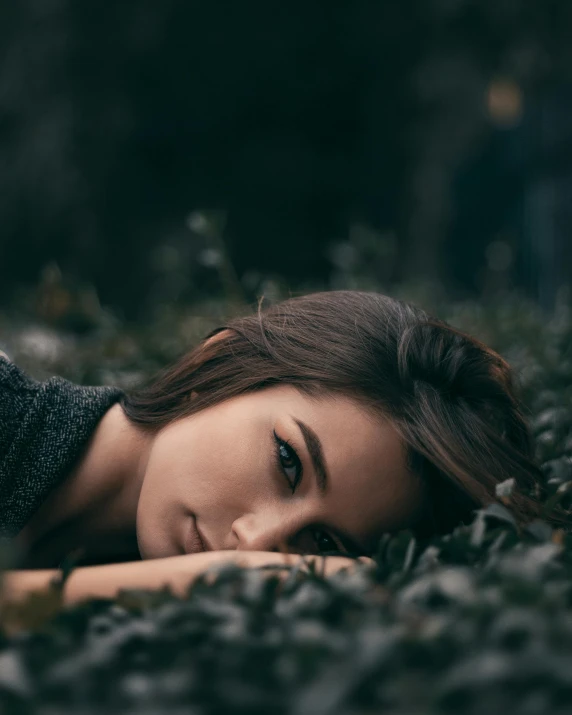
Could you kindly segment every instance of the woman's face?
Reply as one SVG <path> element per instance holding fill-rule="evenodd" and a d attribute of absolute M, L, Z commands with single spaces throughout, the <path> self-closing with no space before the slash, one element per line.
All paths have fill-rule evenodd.
<path fill-rule="evenodd" d="M 423 496 L 419 479 L 407 471 L 402 443 L 390 422 L 372 414 L 354 400 L 340 396 L 309 397 L 291 386 L 277 386 L 231 399 L 165 426 L 152 440 L 137 510 L 137 537 L 142 558 L 157 558 L 186 553 L 186 543 L 194 522 L 210 548 L 217 550 L 287 550 L 308 553 L 358 549 L 362 554 L 372 551 L 382 533 L 407 526 L 421 504 Z"/>

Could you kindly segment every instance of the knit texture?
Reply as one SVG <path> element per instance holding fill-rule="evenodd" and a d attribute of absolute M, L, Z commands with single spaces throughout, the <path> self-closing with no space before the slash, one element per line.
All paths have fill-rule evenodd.
<path fill-rule="evenodd" d="M 7 359 L 0 356 L 0 539 L 14 538 L 31 518 L 53 488 L 69 475 L 85 448 L 99 421 L 112 405 L 122 397 L 122 391 L 112 387 L 81 387 L 56 376 L 42 383 L 32 379 Z"/>

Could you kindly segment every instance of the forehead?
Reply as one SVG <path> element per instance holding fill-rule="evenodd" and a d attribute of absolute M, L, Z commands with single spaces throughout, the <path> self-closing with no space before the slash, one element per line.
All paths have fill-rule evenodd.
<path fill-rule="evenodd" d="M 292 418 L 304 421 L 314 430 L 321 441 L 328 471 L 330 485 L 324 503 L 328 518 L 359 539 L 368 543 L 383 533 L 404 526 L 410 517 L 418 510 L 422 495 L 420 480 L 408 470 L 406 463 L 406 450 L 397 430 L 388 418 L 373 412 L 350 397 L 327 394 L 316 397 L 310 397 L 292 388 L 279 387 L 276 404 L 285 419 Z"/>

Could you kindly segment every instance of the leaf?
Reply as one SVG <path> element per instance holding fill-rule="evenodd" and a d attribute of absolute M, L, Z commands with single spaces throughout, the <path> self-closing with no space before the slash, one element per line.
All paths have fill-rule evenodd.
<path fill-rule="evenodd" d="M 491 503 L 483 509 L 483 516 L 486 518 L 500 521 L 513 527 L 518 528 L 517 522 L 511 512 L 503 505 L 496 503 Z"/>
<path fill-rule="evenodd" d="M 510 478 L 496 485 L 495 490 L 496 496 L 500 498 L 503 497 L 510 497 L 514 489 L 515 483 L 515 478 Z"/>

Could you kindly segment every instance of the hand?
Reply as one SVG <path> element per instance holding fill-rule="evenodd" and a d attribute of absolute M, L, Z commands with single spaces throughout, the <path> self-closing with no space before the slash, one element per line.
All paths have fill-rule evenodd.
<path fill-rule="evenodd" d="M 231 563 L 243 567 L 251 568 L 276 565 L 277 569 L 268 571 L 285 579 L 290 571 L 278 567 L 302 565 L 302 570 L 307 572 L 310 564 L 315 562 L 317 573 L 330 576 L 345 568 L 354 569 L 357 563 L 374 565 L 373 561 L 365 556 L 355 559 L 345 557 L 290 554 L 271 552 L 228 550 L 187 554 L 163 558 L 80 567 L 74 570 L 66 581 L 63 591 L 63 602 L 65 606 L 93 598 L 116 598 L 121 590 L 131 589 L 154 590 L 169 586 L 175 594 L 185 597 L 189 586 L 196 578 L 214 566 Z M 61 571 L 53 569 L 36 570 L 4 571 L 0 594 L 0 606 L 4 607 L 6 603 L 26 600 L 31 593 L 51 587 L 54 579 L 61 579 Z M 210 573 L 209 578 L 217 575 Z"/>
<path fill-rule="evenodd" d="M 359 563 L 374 566 L 374 560 L 363 556 L 356 559 L 342 556 L 328 556 L 292 554 L 275 552 L 240 550 L 226 550 L 222 551 L 206 552 L 200 555 L 205 557 L 205 569 L 212 565 L 230 563 L 243 567 L 250 568 L 270 566 L 302 566 L 303 571 L 309 572 L 311 564 L 315 564 L 316 572 L 325 576 L 330 576 L 343 569 L 348 568 L 352 569 Z M 275 573 L 287 575 L 287 571 L 278 567 Z"/>

